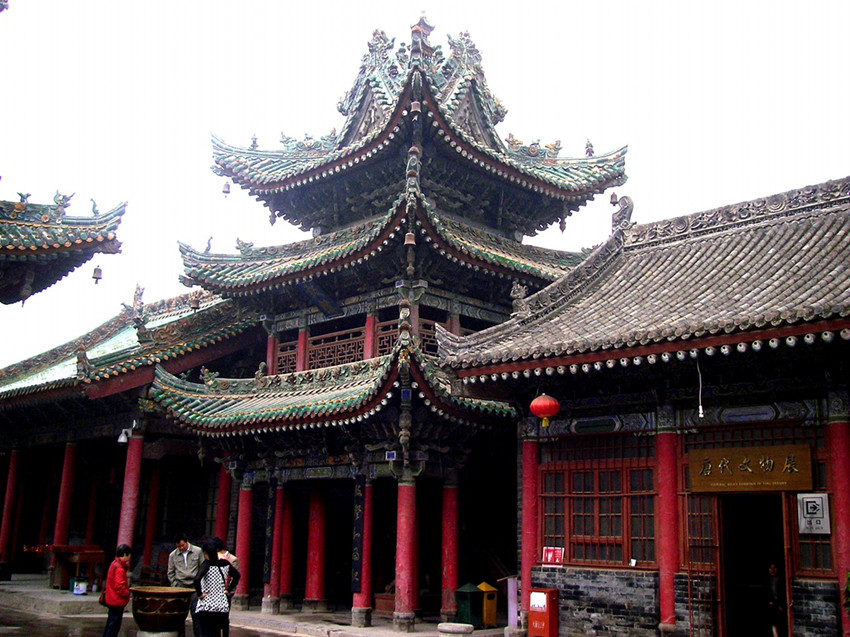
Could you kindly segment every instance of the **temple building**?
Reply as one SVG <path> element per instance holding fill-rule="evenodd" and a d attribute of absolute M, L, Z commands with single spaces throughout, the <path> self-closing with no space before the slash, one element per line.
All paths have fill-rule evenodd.
<path fill-rule="evenodd" d="M 530 415 L 522 433 L 522 579 L 534 586 L 560 590 L 560 619 L 576 634 L 591 634 L 597 629 L 634 635 L 664 632 L 694 635 L 755 635 L 765 626 L 765 587 L 771 563 L 779 570 L 786 635 L 850 635 L 850 624 L 841 608 L 841 594 L 850 565 L 850 404 L 847 393 L 850 346 L 850 177 L 687 216 L 641 225 L 631 223 L 631 199 L 613 197 L 612 234 L 585 261 L 553 285 L 519 300 L 509 321 L 465 337 L 437 330 L 441 364 L 454 372 L 469 396 L 512 397 L 531 407 L 544 394 L 556 400 L 539 403 L 549 425 Z"/>
<path fill-rule="evenodd" d="M 57 192 L 53 205 L 29 203 L 29 193 L 21 193 L 19 202 L 0 201 L 0 303 L 8 304 L 23 302 L 32 295 L 49 287 L 89 260 L 97 253 L 112 254 L 119 253 L 121 244 L 116 237 L 116 230 L 125 211 L 124 203 L 100 216 L 94 203 L 91 216 L 83 217 L 66 215 L 72 196 L 61 195 Z M 95 270 L 95 281 L 99 279 L 101 270 Z"/>
<path fill-rule="evenodd" d="M 560 158 L 560 145 L 500 138 L 495 128 L 507 112 L 486 85 L 479 52 L 466 33 L 449 39 L 448 52 L 430 42 L 432 28 L 422 19 L 400 45 L 376 30 L 352 87 L 338 105 L 345 124 L 322 138 L 282 136 L 278 148 L 241 147 L 213 138 L 214 171 L 264 204 L 273 224 L 279 219 L 311 232 L 312 238 L 284 245 L 258 246 L 238 240 L 234 254 L 220 254 L 182 244 L 184 296 L 145 304 L 142 287 L 115 318 L 76 340 L 0 371 L 0 485 L 4 492 L 0 560 L 15 570 L 53 569 L 50 582 L 62 584 L 61 561 L 46 559 L 77 546 L 135 546 L 137 578 L 159 583 L 176 534 L 222 537 L 241 561 L 235 607 L 275 612 L 350 608 L 352 625 L 369 626 L 375 613 L 392 618 L 395 630 L 411 632 L 420 616 L 458 617 L 456 591 L 466 582 L 498 585 L 519 575 L 522 625 L 529 626 L 532 588 L 558 592 L 559 633 L 736 635 L 772 562 L 780 569 L 793 635 L 850 634 L 839 604 L 843 575 L 850 567 L 850 497 L 840 488 L 850 472 L 850 430 L 846 363 L 850 338 L 847 250 L 850 239 L 850 178 L 662 222 L 634 224 L 631 199 L 610 193 L 625 183 L 625 150 Z M 523 239 L 556 224 L 569 233 L 572 213 L 603 192 L 614 203 L 611 237 L 592 251 L 573 253 L 526 245 Z"/>

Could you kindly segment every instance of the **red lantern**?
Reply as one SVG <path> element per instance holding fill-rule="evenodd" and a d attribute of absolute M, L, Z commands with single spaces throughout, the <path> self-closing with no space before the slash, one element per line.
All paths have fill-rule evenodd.
<path fill-rule="evenodd" d="M 530 412 L 538 418 L 542 418 L 542 427 L 548 427 L 549 423 L 549 419 L 553 417 L 559 413 L 560 407 L 559 401 L 552 397 L 545 394 L 541 394 L 532 401 L 530 405 Z"/>

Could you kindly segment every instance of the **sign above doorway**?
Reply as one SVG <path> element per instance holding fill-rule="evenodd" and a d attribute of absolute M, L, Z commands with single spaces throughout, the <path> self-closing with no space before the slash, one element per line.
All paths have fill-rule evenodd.
<path fill-rule="evenodd" d="M 742 447 L 695 450 L 688 453 L 690 485 L 691 492 L 805 491 L 812 489 L 812 473 L 811 450 L 805 445 Z"/>

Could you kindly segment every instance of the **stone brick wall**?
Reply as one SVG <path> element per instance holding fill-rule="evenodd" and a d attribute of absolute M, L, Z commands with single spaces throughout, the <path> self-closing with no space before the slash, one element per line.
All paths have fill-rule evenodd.
<path fill-rule="evenodd" d="M 817 580 L 800 580 L 792 581 L 793 634 L 797 637 L 831 637 L 840 634 L 840 624 L 839 591 L 837 582 Z"/>
<path fill-rule="evenodd" d="M 549 567 L 538 567 L 532 570 L 532 583 L 534 587 L 559 589 L 559 637 L 586 637 L 590 635 L 627 635 L 631 637 L 656 637 L 658 633 L 658 602 L 657 597 L 658 577 L 656 572 L 617 570 L 601 570 Z"/>

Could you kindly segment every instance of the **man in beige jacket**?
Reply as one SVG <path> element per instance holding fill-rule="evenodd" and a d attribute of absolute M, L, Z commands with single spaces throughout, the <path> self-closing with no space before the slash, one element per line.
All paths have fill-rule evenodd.
<path fill-rule="evenodd" d="M 169 554 L 167 575 L 171 587 L 194 588 L 194 580 L 199 571 L 204 558 L 200 548 L 190 543 L 186 534 L 180 534 L 175 541 L 176 548 Z M 195 618 L 195 608 L 197 600 L 197 594 L 193 593 L 190 599 L 190 610 L 193 626 L 193 633 L 195 637 L 201 637 Z M 185 637 L 185 626 L 181 626 L 178 632 L 178 637 Z"/>

